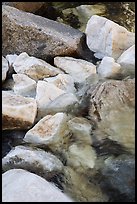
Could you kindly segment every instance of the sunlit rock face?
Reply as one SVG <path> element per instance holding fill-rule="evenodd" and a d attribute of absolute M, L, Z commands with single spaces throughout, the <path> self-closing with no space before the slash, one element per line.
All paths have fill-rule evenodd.
<path fill-rule="evenodd" d="M 94 52 L 95 52 L 95 56 L 100 59 L 101 59 L 105 56 L 113 57 L 114 59 L 118 59 L 119 56 L 127 49 L 133 45 L 134 45 L 135 41 L 135 33 L 130 32 L 125 28 L 110 20 L 104 17 L 99 16 L 97 15 L 93 15 L 89 20 L 87 24 L 85 32 L 87 37 L 87 44 L 90 49 Z"/>

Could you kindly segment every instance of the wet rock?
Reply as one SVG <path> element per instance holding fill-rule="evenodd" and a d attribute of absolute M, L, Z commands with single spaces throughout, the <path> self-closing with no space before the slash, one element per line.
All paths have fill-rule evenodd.
<path fill-rule="evenodd" d="M 90 96 L 89 114 L 90 116 L 91 121 L 95 121 L 96 126 L 95 127 L 95 137 L 99 139 L 97 140 L 101 140 L 107 138 L 108 138 L 114 141 L 116 141 L 120 144 L 125 147 L 132 152 L 134 152 L 135 148 L 134 143 L 135 145 L 135 132 L 134 134 L 135 128 L 135 79 L 129 79 L 124 81 L 113 80 L 109 80 L 105 82 L 101 82 L 96 85 L 89 90 Z"/>
<path fill-rule="evenodd" d="M 53 184 L 49 182 L 37 175 L 21 169 L 13 169 L 6 172 L 2 175 L 2 202 L 73 202 L 72 199 L 63 193 L 56 187 Z"/>
<path fill-rule="evenodd" d="M 54 146 L 54 149 L 58 146 L 60 142 L 63 143 L 63 138 L 68 136 L 66 135 L 69 133 L 67 125 L 67 120 L 68 122 L 69 118 L 65 113 L 57 113 L 54 115 L 48 115 L 43 118 L 31 129 L 27 132 L 24 138 L 24 141 L 30 143 L 37 145 L 41 144 L 43 145 Z"/>
<path fill-rule="evenodd" d="M 92 126 L 91 125 L 87 119 L 82 117 L 74 117 L 74 118 L 68 121 L 68 126 L 71 131 L 72 131 L 73 135 L 73 140 L 77 142 L 77 143 L 81 143 L 88 144 L 88 145 L 92 144 L 92 142 L 91 135 L 90 135 L 92 130 Z"/>
<path fill-rule="evenodd" d="M 26 132 L 23 130 L 4 130 L 6 131 L 2 131 L 2 158 L 5 157 L 12 148 L 18 145 L 20 145 L 24 143 L 23 139 L 25 135 Z"/>
<path fill-rule="evenodd" d="M 102 178 L 100 184 L 102 189 L 109 197 L 109 201 L 112 202 L 135 202 L 135 161 L 133 156 L 130 156 L 122 155 L 120 156 L 115 158 L 113 157 L 106 159 L 102 170 Z"/>
<path fill-rule="evenodd" d="M 3 56 L 2 58 L 2 82 L 4 82 L 6 78 L 8 70 L 9 70 L 8 62 Z"/>
<path fill-rule="evenodd" d="M 13 64 L 18 55 L 14 54 L 8 54 L 10 55 L 6 55 L 6 58 L 8 62 L 9 66 L 8 75 L 10 79 L 12 75 L 13 74 L 15 73 L 13 66 Z"/>
<path fill-rule="evenodd" d="M 107 18 L 95 15 L 93 15 L 89 20 L 87 24 L 87 26 L 85 32 L 87 36 L 87 44 L 90 49 L 94 52 L 95 52 L 95 56 L 100 59 L 101 59 L 105 56 L 113 57 L 114 59 L 118 59 L 119 56 L 126 50 L 130 47 L 135 44 L 135 33 L 130 32 L 125 28 L 121 26 L 120 26 L 112 21 L 107 19 Z"/>
<path fill-rule="evenodd" d="M 103 58 L 97 69 L 97 71 L 100 76 L 105 78 L 118 79 L 122 77 L 122 72 L 120 64 L 116 63 L 114 59 L 111 57 L 103 57 Z"/>
<path fill-rule="evenodd" d="M 3 55 L 11 54 L 12 53 L 19 54 L 22 52 L 27 52 L 29 55 L 40 58 L 47 61 L 51 60 L 54 56 L 70 56 L 79 55 L 82 50 L 83 45 L 85 45 L 85 34 L 69 26 L 44 18 L 40 16 L 29 13 L 27 13 L 11 7 L 3 5 L 2 18 L 3 18 L 2 23 L 2 32 L 3 48 L 2 46 Z"/>
<path fill-rule="evenodd" d="M 124 52 L 122 54 L 118 59 L 117 62 L 121 65 L 122 69 L 122 72 L 124 76 L 128 76 L 135 77 L 135 45 L 133 45 Z"/>
<path fill-rule="evenodd" d="M 53 84 L 57 87 L 63 90 L 68 93 L 75 93 L 76 91 L 74 81 L 72 77 L 68 74 L 58 74 L 57 76 L 53 77 L 44 78 L 45 81 Z"/>
<path fill-rule="evenodd" d="M 79 83 L 85 81 L 87 77 L 88 78 L 91 75 L 96 73 L 96 66 L 94 64 L 87 61 L 81 59 L 77 59 L 70 57 L 55 57 L 54 60 L 54 64 L 61 69 L 66 73 L 73 77 L 74 81 Z"/>
<path fill-rule="evenodd" d="M 25 52 L 19 55 L 14 62 L 13 65 L 15 72 L 21 74 L 25 74 L 31 78 L 35 80 L 44 79 L 46 77 L 52 76 L 56 76 L 58 74 L 63 72 L 57 68 L 52 66 L 48 63 L 40 59 L 36 58 L 32 56 L 31 57 Z"/>
<path fill-rule="evenodd" d="M 2 167 L 3 171 L 7 171 L 11 169 L 22 169 L 27 170 L 45 178 L 45 179 L 49 179 L 56 175 L 56 174 L 61 173 L 63 168 L 63 164 L 61 162 L 57 157 L 50 153 L 40 149 L 31 147 L 21 146 L 17 146 L 9 152 L 2 160 Z"/>
<path fill-rule="evenodd" d="M 47 106 L 59 96 L 65 93 L 62 89 L 57 88 L 54 84 L 49 83 L 45 81 L 38 81 L 37 85 L 36 94 L 36 98 L 38 106 L 38 111 L 37 120 L 38 120 L 46 115 L 47 115 Z"/>
<path fill-rule="evenodd" d="M 37 107 L 36 100 L 31 98 L 26 98 L 22 96 L 18 95 L 15 95 L 14 93 L 6 91 L 2 91 L 2 128 L 3 130 L 10 129 L 8 130 L 15 129 L 26 129 L 30 128 L 33 124 L 37 113 Z"/>
<path fill-rule="evenodd" d="M 13 74 L 14 85 L 13 89 L 16 94 L 28 97 L 28 96 L 30 97 L 34 97 L 36 93 L 36 81 L 35 81 L 27 76 L 28 75 L 22 74 Z"/>

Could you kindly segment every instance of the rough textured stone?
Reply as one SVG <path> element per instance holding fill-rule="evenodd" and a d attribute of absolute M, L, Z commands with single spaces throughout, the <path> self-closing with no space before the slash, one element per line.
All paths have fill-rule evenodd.
<path fill-rule="evenodd" d="M 120 64 L 116 63 L 115 60 L 111 57 L 103 57 L 103 58 L 97 69 L 98 74 L 102 77 L 114 79 L 118 79 L 122 76 L 122 72 Z"/>
<path fill-rule="evenodd" d="M 6 78 L 8 70 L 9 70 L 8 62 L 3 56 L 2 58 L 2 82 L 4 82 Z"/>
<path fill-rule="evenodd" d="M 26 96 L 26 97 L 28 96 L 32 97 L 35 96 L 36 92 L 36 81 L 35 81 L 27 76 L 28 75 L 22 74 L 13 74 L 12 76 L 14 81 L 14 85 L 13 89 L 15 93 L 19 95 Z"/>
<path fill-rule="evenodd" d="M 38 120 L 46 115 L 47 115 L 46 109 L 49 104 L 53 101 L 59 96 L 65 93 L 64 91 L 58 88 L 53 84 L 43 81 L 38 81 L 37 85 L 36 94 L 36 98 L 38 106 L 38 113 L 37 118 Z"/>
<path fill-rule="evenodd" d="M 129 32 L 127 29 L 104 17 L 93 15 L 89 20 L 87 24 L 86 30 L 85 32 L 87 36 L 87 44 L 90 49 L 94 52 L 95 52 L 95 56 L 100 59 L 101 59 L 105 56 L 114 57 L 112 58 L 117 59 L 124 51 L 130 47 L 135 44 L 135 33 Z"/>
<path fill-rule="evenodd" d="M 2 8 L 2 39 L 3 43 L 2 44 L 2 48 L 3 56 L 9 54 L 16 53 L 14 54 L 19 54 L 22 52 L 26 52 L 30 55 L 40 58 L 47 61 L 51 59 L 56 56 L 69 56 L 78 55 L 82 50 L 83 44 L 85 47 L 85 34 L 69 26 L 39 16 L 21 11 L 12 7 L 7 6 L 3 5 Z"/>
<path fill-rule="evenodd" d="M 24 138 L 24 141 L 27 142 L 32 143 L 38 145 L 38 144 L 49 145 L 55 145 L 58 143 L 59 145 L 59 140 L 62 140 L 64 136 L 66 136 L 69 132 L 67 126 L 68 117 L 67 116 L 65 113 L 58 113 L 54 115 L 48 115 L 43 118 L 31 129 L 27 132 Z"/>
<path fill-rule="evenodd" d="M 80 82 L 78 83 L 85 81 L 87 77 L 88 78 L 91 75 L 96 73 L 96 66 L 94 64 L 87 61 L 81 59 L 77 59 L 70 57 L 55 57 L 54 60 L 54 64 L 58 67 L 62 69 L 64 71 L 72 76 L 75 82 Z"/>
<path fill-rule="evenodd" d="M 40 59 L 34 57 L 30 57 L 26 52 L 22 53 L 16 58 L 16 59 L 13 64 L 14 69 L 16 73 L 20 73 L 28 75 L 31 78 L 35 80 L 43 79 L 43 78 L 51 76 L 54 76 L 60 73 L 62 73 L 62 71 L 58 69 L 57 68 L 52 66 L 48 63 Z"/>
<path fill-rule="evenodd" d="M 74 93 L 76 92 L 76 88 L 75 87 L 73 78 L 68 74 L 58 74 L 57 76 L 53 77 L 45 78 L 44 80 L 50 83 L 52 83 L 57 87 L 65 91 L 66 92 L 70 93 Z"/>
<path fill-rule="evenodd" d="M 14 93 L 6 91 L 2 91 L 2 129 L 26 129 L 30 128 L 33 124 L 37 113 L 37 107 L 36 100 L 31 98 L 26 98 L 22 96 L 18 95 L 15 95 Z"/>
<path fill-rule="evenodd" d="M 128 76 L 135 77 L 135 45 L 133 45 L 124 52 L 122 54 L 118 59 L 117 62 L 121 65 L 122 69 L 122 72 L 124 76 Z"/>
<path fill-rule="evenodd" d="M 74 202 L 68 196 L 64 194 L 56 187 L 51 183 L 50 183 L 44 179 L 37 175 L 21 169 L 13 169 L 6 172 L 2 175 L 2 202 Z"/>
<path fill-rule="evenodd" d="M 56 174 L 61 173 L 63 169 L 63 165 L 59 159 L 57 157 L 50 153 L 45 151 L 38 148 L 29 147 L 23 146 L 17 146 L 9 152 L 2 160 L 2 167 L 3 171 L 6 171 L 12 169 L 24 169 L 37 174 L 38 175 L 44 177 L 45 179 L 49 179 L 56 175 Z"/>
<path fill-rule="evenodd" d="M 98 140 L 101 140 L 105 138 L 108 138 L 117 142 L 131 151 L 134 152 L 135 148 L 135 79 L 127 79 L 129 80 L 122 81 L 114 80 L 110 80 L 102 83 L 102 82 L 98 83 L 97 85 L 93 87 L 89 90 L 90 96 L 89 114 L 91 118 L 97 125 L 96 130 L 94 133 Z"/>
<path fill-rule="evenodd" d="M 45 2 L 3 2 L 3 5 L 6 5 L 14 7 L 18 9 L 26 12 L 30 12 L 35 13 L 41 9 L 43 9 L 46 4 Z"/>

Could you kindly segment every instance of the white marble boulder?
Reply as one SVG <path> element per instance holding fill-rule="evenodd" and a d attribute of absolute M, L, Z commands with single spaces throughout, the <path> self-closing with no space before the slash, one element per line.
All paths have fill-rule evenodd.
<path fill-rule="evenodd" d="M 73 78 L 68 74 L 58 74 L 57 76 L 53 77 L 44 78 L 45 81 L 53 84 L 57 87 L 63 90 L 68 93 L 75 93 L 76 91 L 76 90 Z"/>
<path fill-rule="evenodd" d="M 124 76 L 128 76 L 135 77 L 135 45 L 133 45 L 124 52 L 122 54 L 118 59 L 117 62 L 121 65 L 122 69 L 122 72 Z"/>
<path fill-rule="evenodd" d="M 13 93 L 10 91 L 2 91 L 2 128 L 3 130 L 10 129 L 10 130 L 15 129 L 22 129 L 26 130 L 30 128 L 34 123 L 36 117 L 37 111 L 37 104 L 35 99 L 31 98 L 27 98 L 20 95 L 17 95 Z"/>
<path fill-rule="evenodd" d="M 2 175 L 2 202 L 73 202 L 73 200 L 63 193 L 53 184 L 47 181 L 39 176 L 35 174 L 22 169 L 13 169 L 6 172 Z"/>
<path fill-rule="evenodd" d="M 96 74 L 96 66 L 92 63 L 81 59 L 77 59 L 70 57 L 55 57 L 54 59 L 54 63 L 58 68 L 62 69 L 65 73 L 69 74 L 73 78 L 75 82 L 80 83 L 86 80 L 90 75 L 95 74 Z"/>
<path fill-rule="evenodd" d="M 44 150 L 37 148 L 27 146 L 23 146 L 19 145 L 21 146 L 17 146 L 10 151 L 2 160 L 2 167 L 3 171 L 6 171 L 12 169 L 22 169 L 27 170 L 45 178 L 46 179 L 50 179 L 59 173 L 61 173 L 63 170 L 63 165 L 61 161 L 55 156 L 49 152 L 45 152 Z"/>
<path fill-rule="evenodd" d="M 95 57 L 101 59 L 105 56 L 113 57 L 114 59 L 118 59 L 119 56 L 126 50 L 130 47 L 135 44 L 135 33 L 130 32 L 125 28 L 110 20 L 104 17 L 99 16 L 97 15 L 93 15 L 89 20 L 87 24 L 85 32 L 87 37 L 87 44 L 90 50 L 93 50 L 91 51 L 95 52 Z"/>
<path fill-rule="evenodd" d="M 23 52 L 16 58 L 13 64 L 14 69 L 16 73 L 25 74 L 31 78 L 35 80 L 45 79 L 44 78 L 46 77 L 55 76 L 60 73 L 62 73 L 62 71 L 51 65 L 43 60 L 37 58 L 32 56 L 31 57 L 25 52 Z"/>
<path fill-rule="evenodd" d="M 61 89 L 60 89 L 53 84 L 51 83 L 49 83 L 45 81 L 39 80 L 37 84 L 36 93 L 36 99 L 38 107 L 37 121 L 38 120 L 39 120 L 45 116 L 46 114 L 47 116 L 47 106 L 59 96 L 65 93 L 66 92 Z"/>
<path fill-rule="evenodd" d="M 97 72 L 100 76 L 104 78 L 119 79 L 121 76 L 122 78 L 122 72 L 120 64 L 116 63 L 114 59 L 115 58 L 105 56 L 105 58 L 104 56 L 101 62 L 97 68 Z"/>
<path fill-rule="evenodd" d="M 12 76 L 14 81 L 14 85 L 13 90 L 15 94 L 21 95 L 25 97 L 35 97 L 36 93 L 36 88 L 37 84 L 35 80 L 31 79 L 31 78 L 24 74 L 13 74 Z"/>
<path fill-rule="evenodd" d="M 64 139 L 63 138 L 67 137 L 67 136 L 69 133 L 67 122 L 70 118 L 64 113 L 57 113 L 54 115 L 48 115 L 43 118 L 31 129 L 25 134 L 24 141 L 28 143 L 31 143 L 37 146 L 40 145 L 48 146 L 50 147 L 54 146 L 54 149 L 60 145 L 60 141 L 62 143 Z"/>
<path fill-rule="evenodd" d="M 7 73 L 9 69 L 8 61 L 2 56 L 2 82 L 4 82 L 7 76 Z"/>

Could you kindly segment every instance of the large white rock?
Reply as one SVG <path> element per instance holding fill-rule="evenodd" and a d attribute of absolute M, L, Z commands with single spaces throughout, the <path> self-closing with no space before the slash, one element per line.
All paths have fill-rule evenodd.
<path fill-rule="evenodd" d="M 65 91 L 66 92 L 71 93 L 69 92 L 74 93 L 76 92 L 76 90 L 74 86 L 74 81 L 72 77 L 68 74 L 58 74 L 57 76 L 53 77 L 45 78 L 44 80 L 50 83 L 52 83 L 59 88 Z"/>
<path fill-rule="evenodd" d="M 53 145 L 59 143 L 59 140 L 62 140 L 64 136 L 66 136 L 69 132 L 67 126 L 68 117 L 67 116 L 65 113 L 58 113 L 54 115 L 48 115 L 46 116 L 42 119 L 31 129 L 27 132 L 24 138 L 24 141 L 27 142 L 32 143 L 37 145 L 40 144 L 49 145 Z"/>
<path fill-rule="evenodd" d="M 130 47 L 135 44 L 135 33 L 130 32 L 125 28 L 112 21 L 107 19 L 107 18 L 96 15 L 93 15 L 89 20 L 85 31 L 87 38 L 87 44 L 91 51 L 95 52 L 95 56 L 100 59 L 101 59 L 105 56 L 109 56 L 115 58 L 113 59 L 117 59 L 124 51 Z"/>
<path fill-rule="evenodd" d="M 131 76 L 135 76 L 135 45 L 133 45 L 124 52 L 122 54 L 118 59 L 117 62 L 121 65 L 122 69 L 122 71 L 123 75 L 128 76 L 128 75 Z"/>
<path fill-rule="evenodd" d="M 58 112 L 64 112 L 74 114 L 76 110 L 78 107 L 79 103 L 77 97 L 72 93 L 65 93 L 59 96 L 48 105 L 47 106 L 45 112 L 48 114 L 54 114 Z"/>
<path fill-rule="evenodd" d="M 103 56 L 103 58 L 97 69 L 98 74 L 102 77 L 107 78 L 115 79 L 120 77 L 121 75 L 121 68 L 120 64 L 116 63 L 114 59 L 115 58 L 105 56 L 104 58 Z"/>
<path fill-rule="evenodd" d="M 8 62 L 2 55 L 2 82 L 4 82 L 6 78 L 8 70 L 9 70 Z"/>
<path fill-rule="evenodd" d="M 38 120 L 45 116 L 46 114 L 47 116 L 47 112 L 46 110 L 48 109 L 46 109 L 49 104 L 59 96 L 65 93 L 64 91 L 56 87 L 54 84 L 43 81 L 38 81 L 37 85 L 36 94 L 36 98 L 38 106 L 38 113 L 37 118 Z"/>
<path fill-rule="evenodd" d="M 75 82 L 79 82 L 79 83 L 84 81 L 91 75 L 96 73 L 96 66 L 93 64 L 87 61 L 81 59 L 77 59 L 70 57 L 55 57 L 54 60 L 54 64 L 58 67 L 62 69 L 64 71 L 72 76 Z"/>
<path fill-rule="evenodd" d="M 37 113 L 37 104 L 35 99 L 31 98 L 27 98 L 19 95 L 15 95 L 14 93 L 6 91 L 2 91 L 2 128 L 5 129 L 26 129 L 30 128 L 33 124 Z"/>
<path fill-rule="evenodd" d="M 31 78 L 35 80 L 44 79 L 45 77 L 54 76 L 60 73 L 62 73 L 62 71 L 58 69 L 57 68 L 52 66 L 48 63 L 40 59 L 34 57 L 30 57 L 27 53 L 23 52 L 16 58 L 13 64 L 14 69 L 16 73 L 20 73 L 28 75 Z"/>
<path fill-rule="evenodd" d="M 45 152 L 44 150 L 37 148 L 22 146 L 17 146 L 9 152 L 2 160 L 2 167 L 3 171 L 6 171 L 12 169 L 18 168 L 27 170 L 37 174 L 47 179 L 49 179 L 51 178 L 58 173 L 61 173 L 63 169 L 63 165 L 61 161 L 55 156 L 49 152 Z"/>
<path fill-rule="evenodd" d="M 35 80 L 31 79 L 31 78 L 24 74 L 13 74 L 12 76 L 14 81 L 14 85 L 13 89 L 15 93 L 20 95 L 28 97 L 27 96 L 33 97 L 34 95 L 35 97 L 36 91 L 36 85 L 37 85 Z"/>
<path fill-rule="evenodd" d="M 79 143 L 90 144 L 88 145 L 92 144 L 91 133 L 92 127 L 91 125 L 86 118 L 80 117 L 76 117 L 68 121 L 68 126 L 70 130 L 71 130 L 73 134 L 73 138 L 75 138 L 75 142 L 76 140 L 78 144 Z"/>
<path fill-rule="evenodd" d="M 96 158 L 96 154 L 92 147 L 89 145 L 76 144 L 72 144 L 69 148 L 68 150 L 67 165 L 69 165 L 75 169 L 79 172 L 85 173 L 85 171 L 89 169 L 93 169 L 95 165 Z"/>
<path fill-rule="evenodd" d="M 13 169 L 6 172 L 2 175 L 2 202 L 73 202 L 70 198 L 59 190 L 56 186 L 37 175 L 21 169 Z"/>

